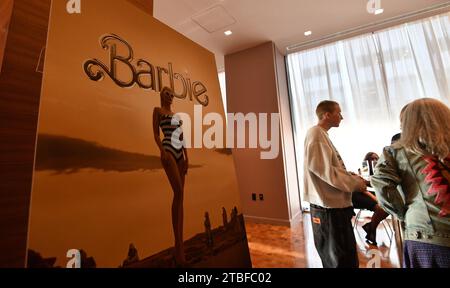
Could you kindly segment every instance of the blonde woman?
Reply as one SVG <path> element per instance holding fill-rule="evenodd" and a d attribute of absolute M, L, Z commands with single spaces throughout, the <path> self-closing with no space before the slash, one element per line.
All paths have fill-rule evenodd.
<path fill-rule="evenodd" d="M 174 96 L 174 92 L 169 87 L 164 87 L 160 93 L 161 107 L 155 107 L 153 114 L 153 126 L 154 138 L 160 150 L 161 156 L 161 162 L 169 181 L 174 194 L 172 205 L 172 222 L 175 241 L 175 258 L 176 266 L 186 266 L 186 261 L 184 252 L 183 233 L 183 202 L 185 178 L 188 171 L 188 157 L 186 148 L 182 146 L 183 136 L 181 128 L 182 122 L 174 113 L 171 109 Z M 162 142 L 160 136 L 160 128 L 164 136 Z"/>
<path fill-rule="evenodd" d="M 450 268 L 450 140 L 450 109 L 443 103 L 434 99 L 425 98 L 414 101 L 407 106 L 402 114 L 401 121 L 402 132 L 400 141 L 389 147 L 385 148 L 375 169 L 375 173 L 371 179 L 372 185 L 375 189 L 377 198 L 383 209 L 405 222 L 404 267 L 421 268 L 441 267 Z M 396 189 L 400 186 L 401 190 Z"/>

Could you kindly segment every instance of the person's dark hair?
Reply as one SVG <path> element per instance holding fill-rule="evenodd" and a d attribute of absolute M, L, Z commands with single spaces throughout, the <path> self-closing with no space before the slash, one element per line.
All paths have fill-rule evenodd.
<path fill-rule="evenodd" d="M 378 155 L 374 152 L 369 152 L 365 155 L 364 160 L 364 161 L 373 160 L 372 157 L 374 154 L 378 157 Z"/>
<path fill-rule="evenodd" d="M 330 113 L 334 112 L 336 105 L 340 105 L 337 102 L 329 100 L 326 100 L 319 103 L 316 109 L 316 114 L 319 120 L 321 120 L 322 119 L 324 114 L 328 112 L 329 113 Z"/>
<path fill-rule="evenodd" d="M 371 175 L 375 174 L 374 173 L 374 166 L 373 168 L 374 162 L 378 161 L 378 155 L 374 152 L 369 152 L 365 155 L 364 160 L 364 161 L 368 161 L 369 173 Z M 375 155 L 377 159 L 374 159 L 374 157 Z"/>
<path fill-rule="evenodd" d="M 401 133 L 399 133 L 395 134 L 393 137 L 392 135 L 391 141 L 391 145 L 396 143 L 397 142 L 401 139 Z"/>

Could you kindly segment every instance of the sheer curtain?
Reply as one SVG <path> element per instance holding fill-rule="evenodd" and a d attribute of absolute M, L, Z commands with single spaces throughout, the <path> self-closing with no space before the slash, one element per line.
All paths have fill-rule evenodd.
<path fill-rule="evenodd" d="M 303 184 L 303 143 L 306 131 L 317 123 L 315 108 L 319 102 L 330 99 L 340 103 L 344 119 L 339 128 L 334 128 L 329 131 L 330 137 L 341 154 L 348 169 L 357 172 L 367 151 L 379 154 L 385 146 L 389 145 L 391 137 L 400 131 L 399 113 L 403 106 L 415 99 L 426 97 L 436 98 L 449 105 L 450 101 L 450 13 L 442 15 L 341 41 L 321 47 L 288 55 L 287 59 L 291 94 L 295 144 L 299 181 Z"/>

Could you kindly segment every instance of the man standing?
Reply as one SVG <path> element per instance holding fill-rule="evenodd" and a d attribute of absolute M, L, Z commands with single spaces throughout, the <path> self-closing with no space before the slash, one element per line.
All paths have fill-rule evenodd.
<path fill-rule="evenodd" d="M 333 127 L 338 127 L 343 119 L 339 103 L 332 101 L 323 101 L 316 107 L 316 113 L 319 120 L 318 124 L 310 129 L 307 133 L 305 141 L 304 170 L 304 200 L 310 203 L 311 217 L 315 245 L 321 259 L 324 268 L 344 267 L 353 268 L 358 268 L 359 266 L 356 248 L 356 242 L 352 226 L 351 219 L 354 214 L 351 200 L 353 191 L 364 192 L 367 187 L 365 181 L 358 176 L 347 171 L 342 159 L 329 138 L 327 131 Z"/>

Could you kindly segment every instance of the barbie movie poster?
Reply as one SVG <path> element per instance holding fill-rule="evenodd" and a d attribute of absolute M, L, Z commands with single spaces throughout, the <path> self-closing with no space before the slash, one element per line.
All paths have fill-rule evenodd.
<path fill-rule="evenodd" d="M 228 150 L 201 145 L 197 135 L 207 134 L 209 125 L 193 113 L 220 115 L 225 120 L 214 55 L 125 0 L 106 0 L 82 1 L 81 13 L 67 13 L 67 0 L 54 0 L 52 4 L 44 69 L 30 215 L 27 267 L 143 267 L 251 267 L 232 155 Z M 188 141 L 193 143 L 190 148 L 183 144 Z"/>

